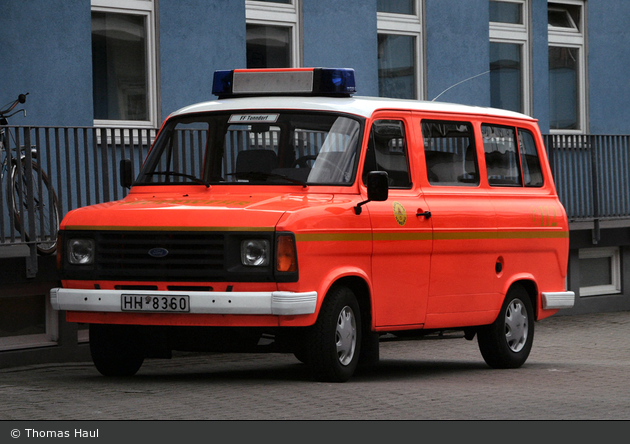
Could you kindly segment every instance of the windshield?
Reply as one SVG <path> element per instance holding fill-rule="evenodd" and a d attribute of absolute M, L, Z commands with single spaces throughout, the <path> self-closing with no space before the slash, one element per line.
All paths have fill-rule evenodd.
<path fill-rule="evenodd" d="M 350 185 L 355 179 L 359 145 L 362 125 L 359 120 L 338 114 L 286 111 L 240 112 L 198 114 L 173 118 L 166 124 L 149 155 L 136 184 L 167 184 L 180 185 L 185 183 L 212 184 L 249 184 Z"/>

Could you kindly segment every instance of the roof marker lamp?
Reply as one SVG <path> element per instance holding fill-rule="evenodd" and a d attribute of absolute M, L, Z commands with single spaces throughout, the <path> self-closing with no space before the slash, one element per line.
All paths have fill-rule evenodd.
<path fill-rule="evenodd" d="M 222 99 L 241 96 L 297 95 L 320 96 L 330 96 L 347 97 L 356 92 L 354 70 L 349 68 L 290 68 L 286 69 L 244 69 L 215 71 L 214 76 L 212 93 Z"/>

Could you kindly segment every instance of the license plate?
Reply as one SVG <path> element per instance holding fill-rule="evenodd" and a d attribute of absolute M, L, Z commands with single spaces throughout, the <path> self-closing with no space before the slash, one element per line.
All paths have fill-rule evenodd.
<path fill-rule="evenodd" d="M 127 295 L 123 294 L 121 300 L 121 307 L 122 311 L 134 311 L 157 312 L 190 312 L 189 295 Z"/>

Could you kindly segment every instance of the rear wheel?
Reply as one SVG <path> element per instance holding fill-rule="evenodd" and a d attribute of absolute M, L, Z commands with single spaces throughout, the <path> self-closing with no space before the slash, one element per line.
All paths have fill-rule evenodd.
<path fill-rule="evenodd" d="M 317 321 L 309 333 L 307 345 L 308 363 L 316 380 L 330 382 L 345 382 L 353 375 L 356 369 L 359 357 L 359 344 L 361 344 L 361 318 L 359 306 L 354 294 L 348 287 L 336 287 L 331 290 L 324 301 Z"/>
<path fill-rule="evenodd" d="M 91 356 L 95 366 L 100 373 L 105 376 L 131 376 L 135 375 L 142 365 L 144 360 L 144 356 L 141 339 L 137 330 L 134 326 L 122 325 L 112 325 L 90 324 L 89 329 L 89 340 Z"/>
<path fill-rule="evenodd" d="M 528 294 L 522 286 L 514 286 L 508 293 L 498 316 L 494 323 L 483 327 L 478 330 L 478 342 L 481 353 L 486 363 L 494 368 L 517 368 L 523 365 L 527 359 L 532 347 L 534 335 L 534 316 L 532 304 Z"/>

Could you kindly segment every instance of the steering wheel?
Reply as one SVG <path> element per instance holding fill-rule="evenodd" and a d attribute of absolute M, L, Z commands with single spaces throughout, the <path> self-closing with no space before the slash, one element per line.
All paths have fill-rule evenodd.
<path fill-rule="evenodd" d="M 291 167 L 294 168 L 311 168 L 314 162 L 317 157 L 316 155 L 306 155 L 301 157 L 300 157 L 294 161 Z"/>

